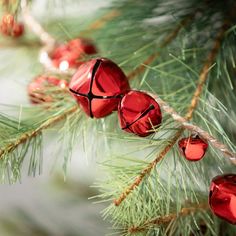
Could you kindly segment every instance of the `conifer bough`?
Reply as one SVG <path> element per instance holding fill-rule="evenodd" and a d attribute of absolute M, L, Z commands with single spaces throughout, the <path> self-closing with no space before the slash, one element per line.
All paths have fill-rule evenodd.
<path fill-rule="evenodd" d="M 106 40 L 112 39 L 112 42 L 104 53 L 116 59 L 131 68 L 128 78 L 142 78 L 141 82 L 138 84 L 138 80 L 132 80 L 133 85 L 139 85 L 142 90 L 149 88 L 159 102 L 165 112 L 172 116 L 172 120 L 165 117 L 163 125 L 157 135 L 150 139 L 144 139 L 138 143 L 143 149 L 147 147 L 153 147 L 152 153 L 160 153 L 148 164 L 137 160 L 133 161 L 136 167 L 126 165 L 125 158 L 115 158 L 109 161 L 119 161 L 121 165 L 110 164 L 107 172 L 112 175 L 107 182 L 102 182 L 100 189 L 106 189 L 100 197 L 110 200 L 120 195 L 108 208 L 104 210 L 104 215 L 112 219 L 115 228 L 123 229 L 123 235 L 146 233 L 153 234 L 157 232 L 161 235 L 169 233 L 173 235 L 190 235 L 193 231 L 194 225 L 200 226 L 204 220 L 204 227 L 208 229 L 208 234 L 216 235 L 218 225 L 213 223 L 206 204 L 205 187 L 210 180 L 211 173 L 223 168 L 233 170 L 232 164 L 222 159 L 216 151 L 219 150 L 226 154 L 235 164 L 235 148 L 220 124 L 221 120 L 215 115 L 216 111 L 221 111 L 228 119 L 232 111 L 232 118 L 235 114 L 234 109 L 226 111 L 223 105 L 225 103 L 230 109 L 235 100 L 230 89 L 235 85 L 231 80 L 232 71 L 229 67 L 235 64 L 231 37 L 234 33 L 230 28 L 234 19 L 233 10 L 233 2 L 227 2 L 224 9 L 222 3 L 217 1 L 213 4 L 207 0 L 197 4 L 193 1 L 168 2 L 158 1 L 146 1 L 142 7 L 131 1 L 125 1 L 119 4 L 118 9 L 113 10 L 104 18 L 92 25 L 91 29 L 96 29 L 95 38 L 102 43 L 102 38 L 106 35 L 103 47 L 106 48 L 108 44 Z M 209 153 L 210 157 L 195 166 L 191 166 L 180 160 L 172 166 L 173 160 L 169 159 L 169 168 L 164 165 L 168 162 L 163 158 L 171 151 L 175 154 L 175 145 L 179 137 L 187 130 L 194 131 L 207 138 L 215 149 L 210 149 L 217 157 Z M 0 151 L 0 156 L 5 158 L 19 146 L 41 134 L 41 131 L 72 115 L 78 110 L 77 105 L 73 104 L 59 113 L 52 114 L 49 119 L 32 129 L 25 132 L 16 140 Z M 55 41 L 30 15 L 27 9 L 26 1 L 22 1 L 23 12 L 28 20 L 27 24 L 41 39 L 43 46 L 41 55 L 45 60 L 45 66 L 51 63 L 45 56 L 54 45 Z M 138 18 L 142 21 L 149 16 L 155 16 L 159 14 L 163 16 L 173 15 L 170 9 L 172 4 L 177 8 L 173 12 L 181 19 L 176 28 L 167 20 L 164 24 L 160 23 L 156 27 L 151 26 L 146 32 L 146 38 L 138 31 L 145 30 L 136 23 Z M 173 179 L 167 171 L 173 171 L 172 175 L 176 177 L 176 186 L 168 179 L 158 179 L 162 167 L 168 178 Z M 193 94 L 191 88 L 195 87 L 194 75 L 197 75 L 198 66 L 203 60 L 204 62 Z M 230 99 L 220 96 L 215 85 L 221 80 L 222 95 L 226 92 Z M 169 61 L 169 50 L 173 50 L 180 55 Z M 148 44 L 153 45 L 154 41 L 159 45 L 157 50 L 152 50 Z M 135 140 L 123 134 L 127 144 Z M 133 42 L 131 46 L 123 49 L 124 42 L 128 44 L 131 40 Z M 208 50 L 210 43 L 213 34 L 214 40 L 212 49 Z M 146 58 L 140 65 L 139 57 Z M 212 81 L 207 80 L 210 73 L 213 77 Z M 205 61 L 205 51 L 210 51 Z M 182 185 L 180 185 L 178 173 L 182 179 Z M 152 9 L 159 3 L 156 12 Z M 123 20 L 127 26 L 121 28 Z M 172 137 L 167 135 L 165 141 L 165 135 L 172 132 Z M 199 12 L 199 5 L 205 10 Z M 84 30 L 82 34 L 87 34 L 88 30 Z M 186 112 L 186 103 L 190 103 Z M 223 22 L 220 28 L 218 26 L 219 22 Z M 113 23 L 117 26 L 115 32 Z M 189 123 L 193 117 L 194 123 Z M 192 182 L 198 185 L 193 187 Z M 189 221 L 192 225 L 187 227 Z M 149 142 L 146 147 L 144 142 Z M 226 79 L 222 79 L 224 73 Z M 115 35 L 117 30 L 121 31 Z M 186 115 L 182 116 L 184 110 Z M 172 81 L 167 81 L 171 77 Z"/>
<path fill-rule="evenodd" d="M 209 70 L 214 61 L 218 51 L 219 51 L 222 40 L 224 36 L 224 34 L 228 28 L 228 21 L 225 21 L 222 26 L 220 31 L 216 37 L 215 40 L 214 44 L 212 49 L 208 55 L 206 62 L 205 62 L 201 72 L 200 73 L 198 84 L 193 96 L 192 100 L 187 113 L 185 116 L 185 120 L 188 121 L 191 119 L 194 111 L 197 106 L 199 98 L 203 89 L 204 84 L 206 81 L 208 77 Z M 148 167 L 144 169 L 141 173 L 136 179 L 134 183 L 130 186 L 121 194 L 119 198 L 114 200 L 114 204 L 118 207 L 132 191 L 140 184 L 145 176 L 151 172 L 153 168 L 157 165 L 157 163 L 161 161 L 176 142 L 184 131 L 184 130 L 183 126 L 174 136 L 172 140 L 163 150 L 152 163 L 148 165 Z"/>

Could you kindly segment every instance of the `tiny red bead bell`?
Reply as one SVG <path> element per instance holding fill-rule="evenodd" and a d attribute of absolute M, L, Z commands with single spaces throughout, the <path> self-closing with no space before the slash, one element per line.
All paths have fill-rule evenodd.
<path fill-rule="evenodd" d="M 5 25 L 1 24 L 0 27 L 0 31 L 3 35 L 8 36 L 9 36 L 10 32 L 9 34 L 9 28 Z"/>
<path fill-rule="evenodd" d="M 154 132 L 152 127 L 160 125 L 162 118 L 161 111 L 159 105 L 154 98 L 143 92 L 139 91 L 135 91 L 133 90 L 124 95 L 119 105 L 118 110 L 118 115 L 121 128 L 126 131 L 137 135 L 143 137 L 147 136 Z"/>
<path fill-rule="evenodd" d="M 68 69 L 71 68 L 76 68 L 80 65 L 84 55 L 89 55 L 96 54 L 97 50 L 94 44 L 88 39 L 78 38 L 72 40 L 65 44 L 63 44 L 59 46 L 52 52 L 51 57 L 53 65 L 63 71 Z"/>
<path fill-rule="evenodd" d="M 178 143 L 180 150 L 182 154 L 187 160 L 192 161 L 198 161 L 202 159 L 203 158 L 208 147 L 208 144 L 198 136 L 195 137 L 191 136 L 186 138 L 181 139 Z"/>
<path fill-rule="evenodd" d="M 212 180 L 210 188 L 209 199 L 209 204 L 214 214 L 232 224 L 236 224 L 236 174 L 224 174 L 226 175 L 221 175 L 217 176 Z"/>
<path fill-rule="evenodd" d="M 115 63 L 108 59 L 102 58 L 94 59 L 89 61 L 82 64 L 72 78 L 69 87 L 72 94 L 85 112 L 85 113 L 91 117 L 99 118 L 107 116 L 115 110 L 117 110 L 118 104 L 120 100 L 122 95 L 127 92 L 130 88 L 127 78 L 123 72 Z"/>
<path fill-rule="evenodd" d="M 12 36 L 16 38 L 22 36 L 24 32 L 24 25 L 21 23 L 15 23 L 12 29 Z"/>
<path fill-rule="evenodd" d="M 50 102 L 52 101 L 52 97 L 45 92 L 46 87 L 55 86 L 59 87 L 62 89 L 68 87 L 68 82 L 64 80 L 51 76 L 37 76 L 28 86 L 28 92 L 30 100 L 32 103 L 37 104 L 45 102 Z"/>

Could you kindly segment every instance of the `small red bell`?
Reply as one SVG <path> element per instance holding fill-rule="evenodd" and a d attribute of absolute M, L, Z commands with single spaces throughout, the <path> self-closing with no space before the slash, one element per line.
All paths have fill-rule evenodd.
<path fill-rule="evenodd" d="M 9 28 L 5 25 L 1 24 L 0 27 L 0 31 L 3 35 L 8 36 L 10 35 Z"/>
<path fill-rule="evenodd" d="M 12 28 L 15 22 L 14 17 L 14 16 L 10 14 L 7 14 L 3 15 L 1 22 L 1 24 L 7 26 L 7 27 L 11 27 Z"/>
<path fill-rule="evenodd" d="M 3 16 L 1 21 L 0 28 L 1 33 L 7 36 L 18 37 L 22 36 L 22 35 L 24 32 L 24 25 L 21 23 L 16 22 L 13 15 L 9 14 L 7 14 Z"/>
<path fill-rule="evenodd" d="M 160 125 L 162 118 L 161 111 L 159 105 L 152 97 L 145 93 L 140 91 L 130 91 L 123 97 L 119 105 L 118 110 L 118 115 L 121 128 L 126 131 L 133 133 L 139 136 L 144 137 L 149 135 L 154 132 L 153 127 Z"/>
<path fill-rule="evenodd" d="M 191 136 L 190 137 L 181 139 L 178 143 L 180 150 L 183 155 L 187 160 L 192 161 L 197 161 L 202 159 L 203 158 L 208 147 L 208 144 L 198 136 L 195 137 Z"/>
<path fill-rule="evenodd" d="M 16 23 L 13 25 L 12 32 L 12 36 L 16 38 L 22 36 L 24 32 L 24 25 L 21 23 Z"/>
<path fill-rule="evenodd" d="M 52 76 L 37 76 L 28 86 L 28 92 L 30 99 L 31 102 L 35 104 L 37 104 L 45 102 L 51 102 L 52 100 L 52 96 L 51 96 L 45 92 L 46 87 L 55 86 L 59 87 L 62 89 L 68 87 L 68 82 L 64 80 L 62 80 Z"/>
<path fill-rule="evenodd" d="M 212 180 L 210 188 L 209 199 L 209 204 L 214 214 L 232 224 L 236 224 L 236 174 L 224 174 L 226 175 L 221 175 L 217 176 Z"/>
<path fill-rule="evenodd" d="M 85 112 L 85 113 L 91 117 L 99 118 L 107 116 L 115 110 L 117 110 L 118 104 L 120 100 L 122 95 L 130 89 L 127 77 L 125 75 L 121 69 L 112 61 L 104 58 L 99 58 L 88 61 L 82 64 L 72 78 L 69 87 L 72 94 Z"/>
<path fill-rule="evenodd" d="M 77 68 L 82 62 L 84 55 L 89 55 L 96 54 L 97 50 L 93 43 L 90 40 L 86 39 L 78 38 L 72 40 L 65 44 L 63 44 L 59 46 L 52 52 L 51 57 L 54 66 L 59 68 L 60 70 L 64 71 L 70 68 Z"/>

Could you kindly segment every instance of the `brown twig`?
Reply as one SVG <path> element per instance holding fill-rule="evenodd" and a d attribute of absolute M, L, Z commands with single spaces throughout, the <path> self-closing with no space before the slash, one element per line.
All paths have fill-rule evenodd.
<path fill-rule="evenodd" d="M 149 226 L 156 225 L 161 225 L 170 223 L 172 221 L 178 219 L 176 218 L 187 216 L 196 212 L 209 209 L 209 208 L 208 204 L 202 203 L 201 204 L 190 206 L 192 207 L 186 207 L 181 209 L 180 212 L 176 213 L 172 213 L 164 216 L 161 216 L 146 222 L 143 225 L 139 226 L 133 226 L 128 229 L 128 232 L 131 233 L 135 233 L 147 230 L 148 225 Z"/>
<path fill-rule="evenodd" d="M 24 47 L 39 48 L 41 45 L 39 41 L 22 41 L 18 42 L 14 41 L 5 41 L 0 43 L 0 48 L 9 48 L 7 47 L 11 48 L 15 47 L 20 46 Z"/>
<path fill-rule="evenodd" d="M 80 32 L 80 35 L 86 34 L 92 32 L 94 31 L 92 30 L 97 30 L 103 27 L 106 23 L 114 18 L 119 16 L 121 13 L 121 12 L 115 9 L 112 10 L 108 12 L 100 18 L 92 23 L 92 24 L 88 26 L 85 30 Z"/>
<path fill-rule="evenodd" d="M 184 27 L 194 18 L 195 14 L 195 13 L 187 17 L 182 20 L 179 24 L 172 32 L 168 34 L 161 44 L 159 48 L 163 48 L 173 41 L 178 34 L 180 30 Z M 134 70 L 127 75 L 127 76 L 129 80 L 144 72 L 146 70 L 146 66 L 144 65 L 149 65 L 159 56 L 159 52 L 154 52 L 156 53 L 151 54 L 145 61 Z"/>
<path fill-rule="evenodd" d="M 198 84 L 191 101 L 191 104 L 185 117 L 185 118 L 188 122 L 192 117 L 194 110 L 196 109 L 199 98 L 203 89 L 203 86 L 206 81 L 208 77 L 209 69 L 213 63 L 218 52 L 220 48 L 221 43 L 228 25 L 228 22 L 225 21 L 215 39 L 214 44 L 212 49 L 208 55 L 206 62 L 205 62 L 203 67 L 199 76 Z M 171 149 L 179 138 L 184 130 L 182 126 L 176 133 L 169 143 L 148 166 L 142 171 L 136 179 L 118 198 L 114 200 L 114 205 L 119 206 L 134 189 L 138 186 L 139 186 L 142 181 L 146 175 L 150 174 L 151 170 L 156 166 L 158 162 L 160 162 Z"/>
<path fill-rule="evenodd" d="M 42 124 L 36 129 L 25 133 L 18 139 L 16 141 L 9 144 L 1 150 L 0 151 L 0 159 L 1 159 L 3 155 L 8 153 L 12 151 L 18 147 L 20 145 L 24 143 L 38 135 L 45 129 L 53 125 L 54 125 L 64 119 L 78 110 L 78 106 L 76 105 L 75 105 L 70 108 L 67 109 L 64 113 L 53 117 L 49 119 Z"/>
<path fill-rule="evenodd" d="M 146 175 L 148 175 L 151 171 L 157 164 L 159 162 L 160 162 L 177 141 L 183 130 L 184 129 L 180 129 L 169 143 L 160 153 L 154 161 L 149 164 L 146 168 L 142 170 L 140 174 L 138 175 L 133 183 L 119 196 L 119 198 L 114 200 L 114 204 L 117 206 L 119 206 L 134 189 L 138 186 L 139 186 L 142 181 Z"/>
<path fill-rule="evenodd" d="M 197 106 L 199 99 L 200 96 L 203 89 L 203 86 L 207 80 L 209 71 L 213 63 L 220 48 L 222 40 L 224 36 L 224 34 L 229 25 L 229 21 L 225 20 L 215 40 L 215 42 L 213 46 L 213 48 L 208 56 L 206 61 L 201 71 L 197 87 L 195 91 L 192 99 L 187 113 L 185 117 L 187 119 L 185 120 L 190 120 L 192 117 L 194 111 Z"/>

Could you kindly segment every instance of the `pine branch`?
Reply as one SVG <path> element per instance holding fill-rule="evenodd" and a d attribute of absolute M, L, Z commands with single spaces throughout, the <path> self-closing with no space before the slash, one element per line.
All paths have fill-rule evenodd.
<path fill-rule="evenodd" d="M 17 134 L 13 136 L 9 133 L 3 136 L 5 140 L 1 143 L 2 148 L 0 151 L 1 165 L 2 172 L 3 180 L 6 176 L 3 172 L 7 173 L 14 172 L 14 182 L 20 174 L 20 168 L 22 163 L 29 148 L 30 142 L 39 139 L 36 137 L 41 137 L 41 131 L 57 123 L 57 121 L 62 120 L 70 115 L 68 114 L 73 114 L 69 108 L 68 110 L 68 104 L 63 107 L 60 105 L 64 105 L 64 99 L 62 95 L 55 103 L 49 105 L 56 107 L 58 103 L 61 108 L 61 110 L 56 109 L 56 111 L 50 112 L 46 111 L 42 112 L 40 109 L 41 114 L 35 119 L 31 119 L 34 121 L 21 121 L 21 129 L 16 129 Z M 45 32 L 47 33 L 39 23 L 31 16 L 27 5 L 27 1 L 22 1 L 22 6 L 23 16 L 25 20 L 28 19 L 30 20 L 25 24 L 39 36 Z M 47 41 L 41 41 L 43 47 L 41 50 L 40 55 L 45 62 L 44 64 L 47 68 L 48 62 L 47 57 L 49 59 L 47 55 L 48 53 L 47 49 L 44 50 L 46 43 L 48 46 Z M 109 21 L 120 14 L 115 13 L 116 11 L 115 9 L 112 14 L 109 14 L 102 19 L 103 24 L 98 23 L 101 27 L 105 25 L 105 21 Z M 39 146 L 37 142 L 37 145 L 32 145 L 32 158 L 33 162 L 37 158 L 35 154 L 37 149 L 41 147 L 41 143 Z M 59 71 L 49 69 L 49 72 L 53 72 L 58 73 L 58 76 L 62 76 L 66 74 Z M 21 146 L 22 143 L 22 149 L 19 154 L 17 147 Z M 34 164 L 34 170 L 31 172 L 33 173 L 36 167 L 37 161 Z M 49 91 L 45 90 L 45 92 L 50 94 L 50 88 Z M 48 115 L 46 119 L 42 114 Z M 24 108 L 24 112 L 28 109 Z M 130 21 L 133 20 L 131 16 Z M 11 130 L 12 133 L 15 128 Z M 141 17 L 144 15 L 142 13 Z M 13 121 L 16 123 L 18 121 Z M 6 124 L 7 126 L 11 124 Z M 13 152 L 16 148 L 17 150 Z M 67 73 L 70 75 L 70 72 Z M 32 110 L 34 111 L 34 107 Z"/>
<path fill-rule="evenodd" d="M 197 126 L 192 124 L 188 122 L 186 118 L 182 117 L 171 107 L 157 95 L 155 94 L 151 94 L 156 100 L 166 113 L 170 114 L 173 118 L 176 121 L 180 123 L 186 129 L 190 130 L 191 132 L 195 132 L 199 134 L 203 139 L 211 143 L 213 147 L 225 154 L 226 157 L 230 158 L 230 161 L 234 164 L 236 164 L 236 153 L 234 153 L 228 149 L 228 147 L 222 143 L 217 139 L 211 135 L 206 131 Z"/>
<path fill-rule="evenodd" d="M 43 45 L 43 47 L 40 53 L 43 58 L 41 59 L 47 59 L 44 61 L 40 61 L 46 66 L 48 70 L 52 72 L 52 71 L 60 74 L 64 74 L 63 72 L 59 71 L 54 68 L 51 68 L 49 58 L 44 56 L 53 48 L 56 41 L 54 38 L 44 30 L 42 26 L 34 19 L 30 13 L 28 8 L 27 1 L 23 0 L 21 4 L 23 15 L 25 22 L 30 29 L 32 31 L 39 37 Z M 12 143 L 10 143 L 4 148 L 0 152 L 0 158 L 5 154 L 10 152 L 17 148 L 21 144 L 22 144 L 41 133 L 41 131 L 49 127 L 62 120 L 75 111 L 76 107 L 71 108 L 67 109 L 61 114 L 59 116 L 53 117 L 44 123 L 39 126 L 38 128 L 33 131 L 27 132 L 22 134 L 17 140 Z M 94 29 L 98 29 L 104 26 L 106 22 L 120 15 L 120 12 L 116 10 L 112 10 L 90 25 L 86 31 L 82 31 L 81 34 L 88 32 Z M 161 47 L 165 46 L 173 40 L 177 35 L 180 30 L 185 26 L 195 17 L 195 13 L 187 17 L 182 21 L 180 23 L 162 42 Z M 155 59 L 155 55 L 150 55 L 149 60 L 144 64 L 151 63 Z M 130 73 L 129 78 L 135 76 L 137 72 L 132 73 L 134 74 Z M 65 72 L 65 74 L 71 75 L 71 71 Z M 139 68 L 136 69 L 141 72 Z M 143 67 L 142 71 L 146 67 Z M 47 49 L 52 48 L 49 50 Z"/>
<path fill-rule="evenodd" d="M 185 207 L 181 209 L 178 213 L 173 213 L 163 216 L 161 216 L 146 222 L 141 226 L 135 226 L 129 227 L 128 232 L 130 234 L 139 232 L 144 231 L 146 231 L 148 227 L 155 225 L 156 226 L 160 226 L 164 224 L 167 224 L 181 217 L 184 217 L 188 215 L 194 214 L 195 212 L 209 210 L 209 208 L 208 204 L 203 203 L 199 203 L 201 204 L 193 205 L 190 207 Z"/>
<path fill-rule="evenodd" d="M 200 73 L 199 79 L 198 83 L 197 88 L 194 93 L 192 100 L 187 113 L 185 116 L 186 120 L 190 120 L 192 118 L 193 114 L 194 111 L 197 106 L 199 99 L 203 89 L 203 87 L 208 77 L 209 71 L 216 57 L 218 52 L 220 49 L 223 38 L 225 33 L 229 27 L 229 21 L 227 20 L 225 20 L 215 40 L 215 42 L 213 46 L 213 48 L 208 56 L 206 61 Z"/>
<path fill-rule="evenodd" d="M 12 151 L 18 147 L 20 145 L 27 142 L 29 140 L 41 134 L 42 131 L 50 127 L 51 126 L 56 124 L 64 119 L 75 112 L 78 108 L 78 107 L 79 106 L 75 105 L 66 110 L 61 114 L 53 117 L 43 123 L 36 129 L 32 131 L 28 132 L 22 134 L 21 137 L 14 142 L 13 143 L 9 143 L 6 147 L 0 150 L 0 160 L 3 155 Z"/>
<path fill-rule="evenodd" d="M 55 116 L 51 117 L 50 119 L 46 121 L 37 128 L 35 130 L 23 133 L 17 140 L 13 142 L 8 144 L 7 146 L 0 150 L 0 158 L 7 153 L 9 153 L 14 150 L 20 145 L 30 140 L 38 135 L 40 135 L 42 131 L 56 124 L 69 116 L 79 109 L 77 105 L 75 105 L 65 110 L 62 114 Z M 47 32 L 43 28 L 33 17 L 29 12 L 27 0 L 22 0 L 21 3 L 22 12 L 25 23 L 30 29 L 32 31 L 39 37 L 43 45 L 44 45 L 40 53 L 42 55 L 46 54 L 54 48 L 56 40 Z M 86 31 L 82 32 L 83 33 L 88 32 L 94 29 L 98 29 L 104 26 L 106 22 L 116 17 L 120 14 L 117 10 L 112 10 L 91 24 Z M 60 74 L 66 74 L 71 75 L 71 72 L 66 73 L 59 71 L 54 68 L 52 69 L 48 64 L 48 60 L 46 60 L 46 63 L 42 63 L 52 72 L 56 72 Z"/>
<path fill-rule="evenodd" d="M 121 15 L 121 12 L 119 11 L 120 10 L 112 9 L 100 18 L 96 20 L 91 24 L 87 27 L 88 28 L 80 32 L 80 35 L 88 35 L 86 34 L 93 32 L 91 31 L 96 30 L 100 29 L 105 26 L 106 23 L 115 18 Z"/>
<path fill-rule="evenodd" d="M 154 161 L 149 164 L 146 168 L 142 170 L 139 176 L 137 176 L 133 184 L 132 184 L 116 199 L 114 201 L 115 206 L 119 206 L 127 197 L 134 189 L 140 185 L 146 175 L 150 174 L 150 173 L 154 168 L 165 156 L 174 145 L 179 138 L 182 133 L 184 129 L 182 127 L 174 136 L 169 142 L 169 143 L 160 153 Z"/>
<path fill-rule="evenodd" d="M 196 2 L 178 0 L 176 4 L 170 1 L 149 1 L 154 7 L 147 13 L 144 8 L 144 2 L 140 5 L 142 9 L 130 8 L 140 4 L 132 1 L 124 1 L 119 9 L 109 13 L 106 19 L 113 19 L 112 15 L 121 15 L 116 22 L 108 23 L 107 29 L 96 31 L 93 36 L 104 54 L 126 66 L 124 69 L 139 65 L 142 58 L 148 57 L 142 64 L 129 74 L 130 79 L 145 72 L 142 81 L 138 86 L 149 85 L 145 80 L 149 79 L 152 84 L 149 88 L 156 94 L 163 94 L 165 101 L 157 99 L 165 113 L 170 113 L 174 119 L 168 116 L 164 116 L 162 126 L 157 129 L 161 131 L 152 138 L 140 138 L 114 132 L 114 122 L 111 133 L 112 138 L 119 136 L 119 140 L 133 142 L 127 146 L 127 153 L 133 153 L 128 148 L 137 148 L 133 151 L 142 155 L 141 160 L 135 156 L 135 158 L 121 156 L 106 161 L 108 172 L 114 173 L 114 179 L 109 179 L 99 187 L 104 190 L 103 198 L 109 197 L 109 201 L 119 195 L 128 186 L 127 181 L 133 181 L 133 177 L 138 176 L 130 188 L 123 194 L 124 199 L 132 192 L 126 203 L 117 207 L 112 204 L 104 211 L 104 215 L 111 218 L 114 223 L 114 227 L 124 225 L 125 234 L 138 233 L 148 230 L 150 234 L 161 234 L 165 230 L 176 235 L 190 235 L 189 231 L 196 233 L 193 229 L 205 217 L 204 223 L 210 231 L 216 234 L 218 225 L 211 231 L 212 218 L 206 208 L 193 204 L 200 202 L 206 203 L 205 199 L 199 199 L 206 193 L 199 191 L 208 186 L 210 178 L 220 167 L 224 171 L 231 170 L 230 166 L 221 166 L 225 159 L 218 159 L 222 163 L 212 164 L 216 158 L 206 158 L 201 162 L 188 164 L 183 157 L 176 161 L 177 151 L 174 146 L 185 129 L 196 131 L 207 139 L 228 156 L 236 155 L 231 150 L 235 151 L 231 142 L 221 125 L 218 115 L 222 118 L 220 112 L 223 111 L 227 118 L 231 115 L 226 113 L 227 107 L 224 101 L 229 102 L 233 112 L 234 99 L 229 96 L 218 100 L 215 95 L 207 97 L 209 93 L 205 85 L 210 70 L 225 62 L 219 56 L 215 67 L 213 63 L 221 46 L 220 38 L 218 48 L 213 45 L 213 49 L 209 55 L 198 77 L 198 65 L 205 53 L 202 51 L 207 48 L 211 33 L 219 27 L 218 21 L 222 16 L 218 7 L 212 9 L 205 6 L 207 1 L 203 0 L 206 14 L 197 14 L 196 19 L 197 23 L 192 26 L 190 34 L 183 34 L 181 38 L 176 38 L 184 23 L 181 21 L 179 30 L 171 32 L 167 38 L 167 44 L 173 41 L 173 49 L 180 53 L 179 57 L 169 60 L 166 50 L 161 50 L 167 45 L 160 44 L 163 35 L 173 27 L 174 23 L 170 24 L 167 20 L 156 27 L 148 28 L 144 35 L 142 27 L 137 27 L 136 20 L 140 21 L 146 18 L 173 16 L 177 18 L 190 13 Z M 21 120 L 21 128 L 17 131 L 18 122 L 11 124 L 7 119 L 3 119 L 2 130 L 6 127 L 13 133 L 14 129 L 18 132 L 16 136 L 9 135 L 7 131 L 3 132 L 2 137 L 7 137 L 6 142 L 2 141 L 2 146 L 13 140 L 12 144 L 0 157 L 4 163 L 0 168 L 7 173 L 8 169 L 3 165 L 8 161 L 10 170 L 20 169 L 15 162 L 19 162 L 24 159 L 24 153 L 28 152 L 24 146 L 29 145 L 41 136 L 41 131 L 34 135 L 33 129 L 37 129 L 47 123 L 41 114 L 35 120 L 33 116 L 26 122 Z M 90 124 L 92 128 L 97 130 L 102 129 L 109 137 L 109 127 L 115 116 L 111 116 L 101 121 L 79 120 L 77 114 L 71 112 L 68 119 L 63 128 L 63 133 L 73 138 L 67 140 L 65 138 L 67 150 L 71 151 L 75 137 L 75 127 L 78 121 Z M 69 102 L 70 108 L 61 102 L 61 110 L 56 112 L 43 111 L 50 120 L 56 116 L 61 116 L 74 105 Z M 194 84 L 193 74 L 199 78 L 193 97 L 186 116 L 179 115 L 185 109 L 192 92 L 188 93 Z M 92 25 L 93 30 L 105 25 L 103 19 L 97 24 Z M 214 136 L 221 140 L 220 133 L 230 148 L 222 145 Z M 199 118 L 199 126 L 190 123 L 194 113 L 194 119 Z M 158 53 L 153 53 L 151 46 L 158 43 Z M 169 159 L 165 158 L 168 151 L 173 151 L 173 158 Z M 228 75 L 226 80 L 221 81 L 228 89 L 227 79 L 230 83 L 230 76 Z M 158 155 L 147 164 L 157 149 Z M 158 63 L 152 67 L 145 66 L 152 64 L 156 58 Z M 59 121 L 55 121 L 41 129 L 43 130 Z M 226 63 L 222 73 L 228 73 Z M 80 35 L 86 35 L 90 31 L 84 30 Z M 217 80 L 222 72 L 218 67 Z M 144 152 L 151 150 L 148 155 L 144 157 Z M 22 150 L 16 147 L 23 143 Z M 52 72 L 63 73 L 56 70 L 48 70 Z M 216 149 L 210 149 L 207 156 Z M 208 133 L 198 126 L 205 127 Z M 137 17 L 141 10 L 145 12 Z M 33 153 L 37 146 L 32 146 Z M 125 16 L 123 10 L 128 9 Z M 107 43 L 102 45 L 102 39 Z M 18 136 L 21 141 L 17 144 Z M 209 135 L 217 131 L 216 135 Z M 158 170 L 152 171 L 156 168 L 158 163 Z M 234 62 L 233 56 L 229 58 Z M 200 188 L 198 193 L 196 185 Z M 210 76 L 213 77 L 214 69 Z M 67 76 L 72 72 L 66 72 Z M 124 42 L 127 47 L 123 48 Z M 164 80 L 169 77 L 170 81 Z M 170 137 L 171 132 L 175 135 Z M 185 59 L 189 64 L 184 63 Z M 158 5 L 157 13 L 155 9 Z M 229 51 L 225 51 L 226 56 Z M 104 126 L 100 126 L 103 122 Z"/>
<path fill-rule="evenodd" d="M 221 29 L 215 39 L 213 47 L 208 56 L 200 73 L 197 87 L 192 98 L 187 114 L 186 113 L 185 118 L 188 122 L 192 117 L 193 113 L 197 106 L 199 98 L 203 89 L 203 86 L 207 79 L 208 78 L 209 70 L 215 59 L 220 48 L 224 35 L 228 28 L 229 22 L 225 21 L 222 26 Z M 132 184 L 116 199 L 114 201 L 115 206 L 119 206 L 136 187 L 138 187 L 143 180 L 146 175 L 150 174 L 150 173 L 154 168 L 165 156 L 171 149 L 184 131 L 185 130 L 182 126 L 175 134 L 173 138 L 171 139 L 169 143 L 160 153 L 153 162 L 150 163 L 140 174 L 136 179 L 134 183 Z"/>
<path fill-rule="evenodd" d="M 182 20 L 179 24 L 173 31 L 168 34 L 160 45 L 160 49 L 165 47 L 175 39 L 181 29 L 182 29 L 190 23 L 193 19 L 196 14 L 196 12 L 195 12 L 190 15 Z M 149 65 L 159 56 L 159 52 L 154 52 L 156 53 L 151 54 L 143 63 L 134 70 L 127 75 L 128 79 L 130 80 L 134 78 L 138 75 L 139 75 L 145 71 L 146 67 L 145 65 Z"/>

